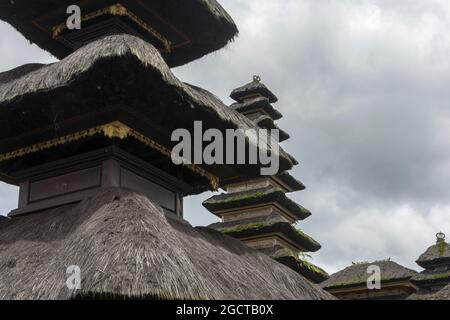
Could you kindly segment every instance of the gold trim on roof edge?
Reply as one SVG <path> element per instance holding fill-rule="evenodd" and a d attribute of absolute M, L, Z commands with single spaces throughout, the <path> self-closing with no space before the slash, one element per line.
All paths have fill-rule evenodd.
<path fill-rule="evenodd" d="M 157 31 L 144 21 L 143 21 L 137 16 L 121 4 L 117 3 L 108 7 L 94 11 L 88 14 L 82 16 L 81 21 L 84 22 L 99 17 L 103 15 L 108 14 L 116 16 L 123 16 L 127 17 L 142 28 L 159 40 L 163 43 L 165 52 L 170 53 L 172 48 L 172 42 Z M 52 35 L 53 39 L 59 39 L 64 30 L 68 27 L 66 23 L 62 23 L 52 28 Z"/>
<path fill-rule="evenodd" d="M 13 151 L 4 154 L 0 154 L 0 162 L 2 162 L 14 159 L 33 153 L 49 149 L 55 147 L 63 145 L 99 134 L 102 134 L 106 137 L 112 139 L 116 138 L 122 140 L 131 137 L 152 148 L 170 158 L 173 156 L 171 150 L 161 145 L 150 138 L 132 129 L 119 121 L 115 121 L 110 123 L 67 135 Z M 219 189 L 219 178 L 195 164 L 191 164 L 185 161 L 182 161 L 184 166 L 195 173 L 207 179 L 210 183 L 210 184 L 214 191 Z"/>

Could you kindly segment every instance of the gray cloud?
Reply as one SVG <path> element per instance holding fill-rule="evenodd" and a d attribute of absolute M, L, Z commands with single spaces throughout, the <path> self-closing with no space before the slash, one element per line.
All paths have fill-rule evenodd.
<path fill-rule="evenodd" d="M 276 106 L 285 116 L 279 125 L 291 134 L 291 140 L 284 145 L 302 163 L 293 171 L 309 188 L 305 191 L 291 196 L 315 214 L 298 226 L 322 242 L 323 249 L 313 257 L 315 262 L 334 272 L 354 261 L 380 259 L 389 257 L 410 267 L 417 267 L 413 262 L 434 240 L 434 234 L 441 229 L 450 234 L 450 115 L 448 104 L 450 100 L 450 5 L 445 1 L 396 0 L 282 0 L 222 0 L 223 4 L 236 20 L 241 32 L 239 38 L 225 49 L 174 71 L 181 79 L 208 88 L 230 104 L 228 93 L 234 88 L 251 80 L 252 74 L 260 74 L 265 82 L 281 99 Z M 8 26 L 0 24 L 1 71 L 28 62 L 50 62 L 49 55 L 32 46 Z M 199 205 L 208 194 L 186 200 L 186 216 L 194 225 L 205 225 L 217 220 Z M 0 209 L 7 211 L 16 205 L 17 189 L 1 186 L 0 191 Z"/>

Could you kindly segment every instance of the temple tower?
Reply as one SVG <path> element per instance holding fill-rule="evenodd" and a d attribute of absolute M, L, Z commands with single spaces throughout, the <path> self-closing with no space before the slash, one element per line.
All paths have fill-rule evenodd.
<path fill-rule="evenodd" d="M 441 232 L 436 235 L 436 243 L 430 247 L 420 256 L 416 262 L 419 266 L 425 269 L 424 271 L 412 278 L 412 281 L 419 289 L 417 296 L 429 296 L 439 291 L 450 283 L 450 244 L 445 241 L 445 234 Z"/>
<path fill-rule="evenodd" d="M 316 252 L 321 248 L 320 244 L 312 238 L 294 227 L 294 224 L 307 218 L 311 215 L 310 211 L 299 205 L 289 198 L 286 194 L 303 190 L 305 186 L 299 181 L 290 175 L 287 170 L 275 176 L 261 177 L 226 186 L 226 193 L 211 198 L 204 202 L 204 206 L 223 221 L 209 226 L 219 231 L 236 238 L 248 245 L 263 252 L 301 274 L 313 282 L 320 283 L 328 278 L 327 273 L 318 267 L 308 262 L 302 256 L 309 252 Z M 229 107 L 242 114 L 252 121 L 260 128 L 272 130 L 279 129 L 279 143 L 285 141 L 290 137 L 274 123 L 283 116 L 271 105 L 279 100 L 261 81 L 260 76 L 254 76 L 253 81 L 231 92 L 231 98 L 237 102 Z"/>

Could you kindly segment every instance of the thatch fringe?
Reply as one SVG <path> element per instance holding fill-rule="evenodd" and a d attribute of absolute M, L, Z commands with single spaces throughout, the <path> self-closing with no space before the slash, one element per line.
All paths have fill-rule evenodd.
<path fill-rule="evenodd" d="M 143 196 L 123 189 L 107 189 L 77 205 L 62 207 L 44 212 L 0 222 L 0 299 L 66 299 L 92 297 L 187 299 L 331 299 L 331 296 L 290 269 L 274 261 L 263 253 L 258 253 L 235 240 L 208 228 L 193 228 L 186 222 L 170 214 L 165 214 L 162 209 Z M 71 265 L 77 265 L 81 268 L 82 290 L 75 292 L 66 288 L 66 268 Z"/>

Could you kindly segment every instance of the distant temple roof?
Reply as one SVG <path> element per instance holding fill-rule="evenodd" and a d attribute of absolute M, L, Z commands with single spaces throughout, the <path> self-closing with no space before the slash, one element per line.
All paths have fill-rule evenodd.
<path fill-rule="evenodd" d="M 222 48 L 237 35 L 238 30 L 233 20 L 216 0 L 146 0 L 142 1 L 132 0 L 90 0 L 86 1 L 74 0 L 46 0 L 34 1 L 20 0 L 10 1 L 0 1 L 0 19 L 9 23 L 33 43 L 48 51 L 60 59 L 64 58 L 80 47 L 103 36 L 112 34 L 125 33 L 136 35 L 155 45 L 160 50 L 168 64 L 172 67 L 187 63 Z M 66 11 L 69 5 L 77 5 L 81 8 L 82 30 L 68 30 L 65 24 L 68 17 Z"/>
<path fill-rule="evenodd" d="M 185 221 L 171 214 L 164 214 L 161 208 L 145 197 L 124 189 L 106 189 L 79 204 L 57 208 L 0 222 L 0 299 L 63 299 L 101 297 L 172 299 L 250 299 L 254 300 L 269 299 L 329 299 L 332 297 L 287 267 L 229 237 L 207 228 L 194 228 Z M 77 293 L 66 288 L 66 268 L 72 265 L 80 267 L 82 274 L 82 288 Z"/>
<path fill-rule="evenodd" d="M 254 76 L 253 81 L 247 84 L 232 91 L 230 97 L 238 102 L 243 102 L 250 98 L 254 98 L 259 96 L 262 97 L 267 98 L 270 103 L 277 103 L 278 99 L 261 81 L 260 76 Z"/>
<path fill-rule="evenodd" d="M 431 266 L 445 262 L 450 265 L 450 244 L 445 241 L 445 235 L 441 233 L 437 235 L 437 242 L 426 250 L 417 260 L 417 264 L 426 269 Z"/>
<path fill-rule="evenodd" d="M 381 268 L 382 283 L 401 280 L 407 280 L 417 274 L 417 272 L 402 266 L 392 261 L 384 260 L 386 261 L 376 261 L 372 263 L 358 263 L 348 267 L 334 274 L 327 280 L 320 285 L 327 290 L 332 289 L 347 287 L 362 286 L 360 285 L 366 286 L 367 280 L 371 276 L 367 271 L 371 265 L 375 265 Z"/>

